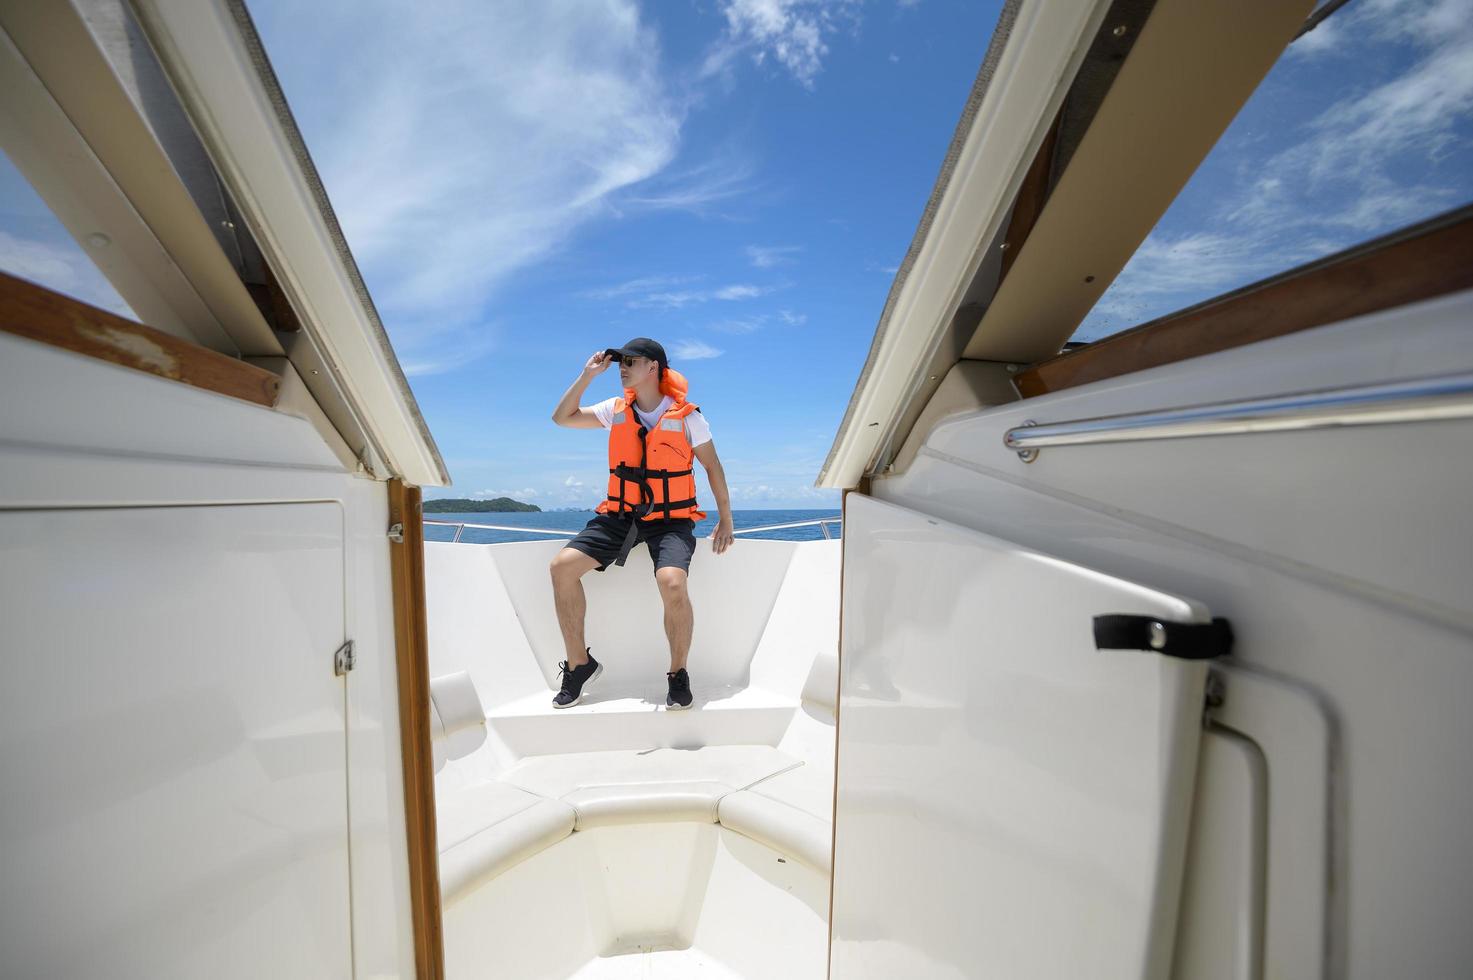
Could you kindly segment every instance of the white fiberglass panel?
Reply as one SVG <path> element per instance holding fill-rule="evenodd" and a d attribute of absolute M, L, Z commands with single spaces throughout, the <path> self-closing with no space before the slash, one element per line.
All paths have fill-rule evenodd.
<path fill-rule="evenodd" d="M 0 974 L 21 977 L 345 977 L 351 973 L 344 681 L 333 674 L 332 655 L 344 638 L 342 511 L 335 503 L 0 512 L 0 618 L 5 622 L 4 683 L 0 687 L 0 845 L 5 873 L 0 874 Z"/>
<path fill-rule="evenodd" d="M 1161 977 L 1168 973 L 1200 727 L 1205 665 L 1140 651 L 1096 650 L 1091 618 L 1121 612 L 1186 622 L 1206 622 L 1208 611 L 1193 602 L 1119 580 L 908 509 L 852 493 L 846 500 L 832 975 L 850 980 L 899 977 Z"/>

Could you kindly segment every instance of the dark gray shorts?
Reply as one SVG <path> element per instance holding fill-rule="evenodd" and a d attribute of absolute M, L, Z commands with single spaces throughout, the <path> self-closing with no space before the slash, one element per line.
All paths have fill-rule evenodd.
<path fill-rule="evenodd" d="M 666 521 L 640 521 L 635 544 L 646 543 L 652 558 L 655 570 L 666 567 L 676 567 L 688 572 L 695 546 L 694 521 L 687 519 L 674 519 Z M 566 545 L 599 561 L 598 571 L 603 571 L 616 560 L 622 547 L 632 518 L 599 513 Z"/>

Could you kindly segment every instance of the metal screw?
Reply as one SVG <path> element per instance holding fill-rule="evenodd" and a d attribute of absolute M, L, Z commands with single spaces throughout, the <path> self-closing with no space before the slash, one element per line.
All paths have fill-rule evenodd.
<path fill-rule="evenodd" d="M 1040 451 L 1034 447 L 1017 450 L 1018 458 L 1025 463 L 1031 463 L 1037 459 Z M 1020 425 L 1023 427 L 1030 427 L 1038 424 L 1033 420 L 1026 420 Z M 1011 365 L 1008 367 L 1015 367 Z"/>
<path fill-rule="evenodd" d="M 1011 243 L 1005 242 L 999 245 L 1000 251 L 1005 251 L 1009 249 Z"/>
<path fill-rule="evenodd" d="M 1006 365 L 1005 369 L 1008 374 L 1016 374 L 1020 369 L 1019 365 L 1010 363 Z"/>
<path fill-rule="evenodd" d="M 1091 275 L 1087 275 L 1084 280 L 1085 283 L 1091 283 L 1095 280 L 1095 276 Z"/>
<path fill-rule="evenodd" d="M 1160 622 L 1153 622 L 1148 626 L 1149 637 L 1148 641 L 1152 649 L 1157 650 L 1163 650 L 1167 643 L 1167 633 L 1165 625 Z"/>
<path fill-rule="evenodd" d="M 234 223 L 228 220 L 222 220 L 220 224 L 222 228 L 228 231 L 234 231 L 235 227 Z"/>
<path fill-rule="evenodd" d="M 1208 709 L 1220 708 L 1225 701 L 1226 691 L 1226 684 L 1222 675 L 1214 671 L 1210 671 L 1205 684 L 1204 693 L 1205 704 Z"/>
<path fill-rule="evenodd" d="M 1118 25 L 1113 29 L 1112 34 L 1116 37 L 1122 37 L 1127 33 L 1128 29 L 1126 25 Z"/>

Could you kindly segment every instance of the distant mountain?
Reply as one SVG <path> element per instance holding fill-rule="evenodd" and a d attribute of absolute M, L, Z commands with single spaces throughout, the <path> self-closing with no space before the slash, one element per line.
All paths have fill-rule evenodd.
<path fill-rule="evenodd" d="M 478 500 L 463 498 L 447 498 L 423 500 L 422 510 L 426 513 L 471 513 L 494 512 L 540 512 L 541 508 L 535 505 L 517 501 L 507 497 L 500 497 L 487 500 Z"/>

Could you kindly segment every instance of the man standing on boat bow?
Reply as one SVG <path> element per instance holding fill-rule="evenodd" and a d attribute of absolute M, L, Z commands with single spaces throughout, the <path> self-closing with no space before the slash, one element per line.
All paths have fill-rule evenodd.
<path fill-rule="evenodd" d="M 693 629 L 693 610 L 685 587 L 695 545 L 694 524 L 707 516 L 697 508 L 692 456 L 703 464 L 721 516 L 711 538 L 714 553 L 721 554 L 734 542 L 727 484 L 707 424 L 698 407 L 688 402 L 686 378 L 669 367 L 663 346 L 647 338 L 637 338 L 620 347 L 594 353 L 551 416 L 560 427 L 609 429 L 609 479 L 607 495 L 589 524 L 560 551 L 550 565 L 556 610 L 566 649 L 561 688 L 552 701 L 555 708 L 577 704 L 589 684 L 604 670 L 584 642 L 586 599 L 580 578 L 588 572 L 624 564 L 629 551 L 641 541 L 649 547 L 664 608 L 664 623 L 670 649 L 666 710 L 687 709 L 693 702 L 686 665 Z M 617 362 L 625 394 L 582 408 L 578 400 L 595 377 Z"/>

